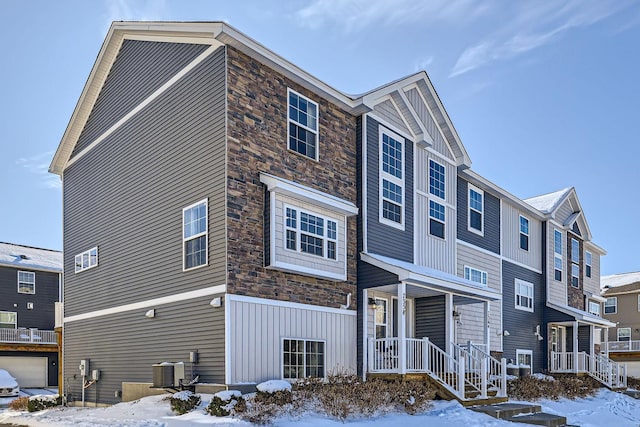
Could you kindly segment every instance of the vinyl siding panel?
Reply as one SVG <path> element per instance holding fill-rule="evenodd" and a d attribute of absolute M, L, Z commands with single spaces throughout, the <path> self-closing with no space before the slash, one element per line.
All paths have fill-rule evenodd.
<path fill-rule="evenodd" d="M 72 157 L 79 153 L 118 121 L 170 79 L 206 49 L 208 45 L 185 44 L 129 40 L 125 40 L 107 77 L 85 126 L 72 153 Z"/>
<path fill-rule="evenodd" d="M 631 340 L 640 340 L 640 332 L 635 331 L 640 328 L 640 312 L 638 309 L 638 298 L 640 294 L 639 292 L 630 293 L 630 294 L 607 295 L 607 297 L 617 297 L 617 313 L 607 314 L 604 317 L 608 320 L 617 323 L 616 327 L 609 328 L 609 341 L 617 341 L 617 329 L 620 328 L 631 327 Z M 602 307 L 602 311 L 604 314 L 604 307 Z"/>
<path fill-rule="evenodd" d="M 224 114 L 225 50 L 220 48 L 158 98 L 64 172 L 64 221 L 65 287 L 65 312 L 67 316 L 222 284 L 226 282 L 225 241 L 225 150 Z M 208 198 L 209 265 L 183 273 L 182 208 Z M 73 256 L 98 245 L 99 258 L 97 267 L 75 274 Z"/>
<path fill-rule="evenodd" d="M 504 329 L 508 330 L 510 335 L 502 338 L 503 344 L 503 358 L 516 360 L 516 349 L 533 350 L 533 368 L 536 373 L 547 368 L 547 347 L 546 340 L 539 341 L 535 335 L 536 326 L 540 325 L 542 335 L 547 338 L 545 319 L 545 310 L 544 283 L 542 275 L 504 260 L 502 264 L 503 296 L 503 321 Z M 529 312 L 515 308 L 515 278 L 534 284 L 534 312 Z"/>
<path fill-rule="evenodd" d="M 271 305 L 268 299 L 260 302 L 230 301 L 230 323 L 232 328 L 229 343 L 232 355 L 230 383 L 260 382 L 272 379 L 282 378 L 282 339 L 287 338 L 325 341 L 325 352 L 326 374 L 339 371 L 356 372 L 356 356 L 353 352 L 352 348 L 356 335 L 356 317 L 354 311 L 347 311 L 343 314 L 325 312 L 312 309 L 304 309 Z"/>
<path fill-rule="evenodd" d="M 416 338 L 421 338 L 428 337 L 432 343 L 442 349 L 446 349 L 445 314 L 445 296 L 435 296 L 437 297 L 421 298 L 415 299 L 415 306 Z"/>
<path fill-rule="evenodd" d="M 585 241 L 584 251 L 589 251 L 592 255 L 591 273 L 591 277 L 586 277 L 586 256 L 583 251 L 583 261 L 585 261 L 583 264 L 583 278 L 584 290 L 592 293 L 596 295 L 600 295 L 600 255 L 592 249 L 589 248 L 589 243 Z"/>
<path fill-rule="evenodd" d="M 411 130 L 408 128 L 399 112 L 392 101 L 388 99 L 374 106 L 374 112 L 383 119 L 400 130 L 404 133 L 411 133 Z"/>
<path fill-rule="evenodd" d="M 414 183 L 416 187 L 415 202 L 416 233 L 415 244 L 416 264 L 434 268 L 448 273 L 455 274 L 456 213 L 454 208 L 456 195 L 456 168 L 424 149 L 417 148 L 415 152 L 415 163 L 416 167 Z M 445 239 L 433 236 L 429 233 L 429 201 L 430 197 L 436 202 L 445 206 Z M 445 167 L 445 201 L 429 193 L 429 163 L 430 159 Z"/>
<path fill-rule="evenodd" d="M 140 382 L 149 383 L 153 382 L 152 365 L 164 361 L 185 362 L 185 377 L 191 378 L 191 369 L 200 376 L 200 383 L 224 383 L 224 345 L 225 339 L 224 308 L 214 308 L 209 304 L 214 295 L 155 307 L 156 317 L 145 318 L 146 308 L 74 322 L 65 323 L 64 354 L 65 375 L 73 400 L 79 400 L 81 395 L 81 380 L 79 376 L 73 377 L 81 359 L 90 359 L 90 370 L 97 369 L 101 371 L 100 381 L 93 386 L 86 389 L 86 401 L 113 404 L 120 400 L 114 397 L 116 390 L 121 390 L 123 382 Z M 193 367 L 189 362 L 189 352 L 195 350 L 199 352 L 199 363 Z"/>
<path fill-rule="evenodd" d="M 464 266 L 478 269 L 487 273 L 487 287 L 499 292 L 501 288 L 501 262 L 499 258 L 465 245 L 457 244 L 457 258 L 458 262 L 456 274 L 460 277 L 464 277 Z M 456 325 L 458 343 L 463 343 L 469 340 L 476 342 L 484 342 L 484 332 L 481 326 L 484 322 L 484 307 L 482 303 L 462 304 L 457 308 L 461 315 L 461 324 Z M 501 301 L 490 301 L 489 316 L 490 337 L 495 337 L 502 329 L 502 310 Z M 501 348 L 499 340 L 490 340 L 490 349 L 499 352 Z"/>
<path fill-rule="evenodd" d="M 591 333 L 591 327 L 582 325 L 578 327 L 578 352 L 585 352 L 588 354 L 594 353 L 590 350 L 591 338 L 592 338 Z"/>
<path fill-rule="evenodd" d="M 563 224 L 574 212 L 574 208 L 571 206 L 570 199 L 566 199 L 558 208 L 554 217 L 559 223 Z"/>
<path fill-rule="evenodd" d="M 422 133 L 422 132 L 418 123 L 409 109 L 407 105 L 400 95 L 396 92 L 393 92 L 391 95 L 393 101 L 400 111 L 402 117 L 409 125 L 411 131 L 414 135 Z"/>
<path fill-rule="evenodd" d="M 406 95 L 409 102 L 425 127 L 428 133 L 433 140 L 433 149 L 445 157 L 451 160 L 455 160 L 452 154 L 440 131 L 440 130 L 423 99 L 420 95 L 417 88 L 414 88 L 407 91 Z"/>
<path fill-rule="evenodd" d="M 542 251 L 542 223 L 526 213 L 520 211 L 514 206 L 503 200 L 501 216 L 502 224 L 502 254 L 509 259 L 541 271 L 543 258 Z M 522 215 L 529 220 L 529 247 L 527 252 L 520 248 L 520 216 Z"/>
<path fill-rule="evenodd" d="M 46 330 L 53 330 L 55 325 L 55 302 L 59 300 L 59 274 L 46 272 L 0 266 L 0 311 L 17 312 L 17 328 L 36 328 Z M 18 271 L 35 272 L 35 294 L 24 294 L 18 292 Z M 27 303 L 33 302 L 34 309 L 27 309 Z"/>
<path fill-rule="evenodd" d="M 413 226 L 414 222 L 413 213 L 414 209 L 413 204 L 413 145 L 409 140 L 404 140 L 405 148 L 405 186 L 404 190 L 405 210 L 405 227 L 403 231 L 379 222 L 379 216 L 379 123 L 370 117 L 366 117 L 367 141 L 367 210 L 367 229 L 368 251 L 408 262 L 413 262 Z"/>
<path fill-rule="evenodd" d="M 500 241 L 501 235 L 500 224 L 500 200 L 496 197 L 484 190 L 483 236 L 468 230 L 468 182 L 458 176 L 457 181 L 457 238 L 489 251 L 500 254 Z"/>
<path fill-rule="evenodd" d="M 566 234 L 561 228 L 556 226 L 552 223 L 547 223 L 547 263 L 548 267 L 547 276 L 547 297 L 550 302 L 561 305 L 567 305 L 567 267 L 566 269 L 567 261 L 566 253 L 567 247 L 567 239 Z M 562 233 L 563 257 L 563 268 L 562 281 L 556 281 L 554 274 L 554 230 L 558 229 Z"/>

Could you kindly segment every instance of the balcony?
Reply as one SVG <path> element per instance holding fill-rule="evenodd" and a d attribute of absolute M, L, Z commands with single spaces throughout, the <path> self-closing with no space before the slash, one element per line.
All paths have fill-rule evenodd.
<path fill-rule="evenodd" d="M 57 345 L 57 339 L 55 331 L 34 329 L 19 328 L 15 329 L 9 328 L 0 328 L 0 343 L 32 344 L 46 344 L 50 345 L 52 344 Z"/>
<path fill-rule="evenodd" d="M 602 346 L 601 351 L 605 352 L 608 350 L 609 353 L 618 352 L 640 352 L 640 340 L 628 340 L 626 341 L 609 341 L 608 343 L 604 342 L 600 345 Z"/>

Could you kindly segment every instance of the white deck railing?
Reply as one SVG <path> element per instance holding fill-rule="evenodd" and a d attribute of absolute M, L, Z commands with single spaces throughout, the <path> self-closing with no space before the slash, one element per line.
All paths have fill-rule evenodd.
<path fill-rule="evenodd" d="M 601 344 L 601 351 L 616 352 L 640 352 L 640 340 L 631 340 L 629 341 L 611 341 L 607 343 L 603 342 Z"/>
<path fill-rule="evenodd" d="M 0 343 L 17 343 L 40 344 L 57 344 L 57 339 L 55 331 L 45 330 L 31 329 L 17 328 L 19 329 L 4 328 L 0 328 Z"/>
<path fill-rule="evenodd" d="M 551 372 L 564 373 L 586 373 L 603 384 L 610 388 L 623 388 L 627 386 L 627 378 L 626 365 L 614 362 L 603 355 L 590 355 L 584 352 L 575 353 L 571 352 L 551 352 L 551 364 L 550 368 Z"/>
<path fill-rule="evenodd" d="M 480 397 L 487 397 L 487 389 L 492 388 L 497 389 L 497 395 L 501 397 L 506 396 L 506 360 L 498 361 L 492 358 L 477 347 L 472 347 L 470 352 L 460 346 L 453 345 L 453 356 L 447 353 L 432 343 L 427 338 L 419 339 L 409 338 L 402 340 L 398 338 L 390 338 L 376 339 L 370 338 L 368 344 L 368 371 L 372 373 L 426 373 L 439 382 L 460 400 L 468 400 L 465 396 L 465 388 L 469 387 L 478 391 Z M 399 345 L 404 345 L 405 363 L 400 360 Z"/>

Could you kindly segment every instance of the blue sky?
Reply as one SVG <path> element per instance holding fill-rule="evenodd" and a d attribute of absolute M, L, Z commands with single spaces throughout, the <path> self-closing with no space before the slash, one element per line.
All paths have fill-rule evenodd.
<path fill-rule="evenodd" d="M 47 173 L 47 168 L 72 113 L 112 20 L 223 20 L 334 87 L 346 93 L 360 93 L 425 68 L 470 155 L 473 169 L 522 199 L 575 185 L 596 242 L 609 252 L 602 262 L 603 275 L 640 270 L 640 229 L 633 218 L 640 212 L 639 172 L 640 144 L 636 141 L 640 132 L 640 3 L 622 0 L 539 1 L 411 0 L 340 0 L 166 1 L 1 0 L 0 7 L 4 20 L 0 30 L 2 98 L 0 126 L 0 201 L 0 240 L 62 250 L 62 194 L 58 177 Z"/>

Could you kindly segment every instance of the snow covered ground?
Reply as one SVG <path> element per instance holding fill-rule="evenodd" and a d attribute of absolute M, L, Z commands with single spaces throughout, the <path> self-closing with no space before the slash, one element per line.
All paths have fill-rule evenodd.
<path fill-rule="evenodd" d="M 64 426 L 97 427 L 107 426 L 140 427 L 231 426 L 236 427 L 251 425 L 249 423 L 229 418 L 218 418 L 207 415 L 201 408 L 181 416 L 176 416 L 171 413 L 168 401 L 163 400 L 165 396 L 153 396 L 134 402 L 123 403 L 106 408 L 60 408 L 34 413 L 23 413 L 6 410 L 0 413 L 0 423 L 12 423 L 31 426 Z M 365 419 L 350 419 L 344 424 L 339 421 L 330 420 L 320 414 L 308 413 L 296 418 L 282 418 L 275 421 L 274 425 L 290 427 L 304 425 L 308 426 L 337 427 L 345 424 L 351 427 L 370 426 L 392 426 L 415 427 L 427 425 L 431 427 L 504 427 L 517 425 L 464 409 L 458 402 L 436 401 L 428 412 L 418 415 L 397 414 Z M 545 412 L 566 416 L 569 423 L 583 427 L 595 427 L 608 426 L 623 427 L 640 425 L 640 402 L 624 395 L 601 389 L 595 397 L 573 400 L 562 399 L 558 401 L 544 400 L 540 402 Z M 202 409 L 208 402 L 212 395 L 201 395 L 203 400 Z"/>

